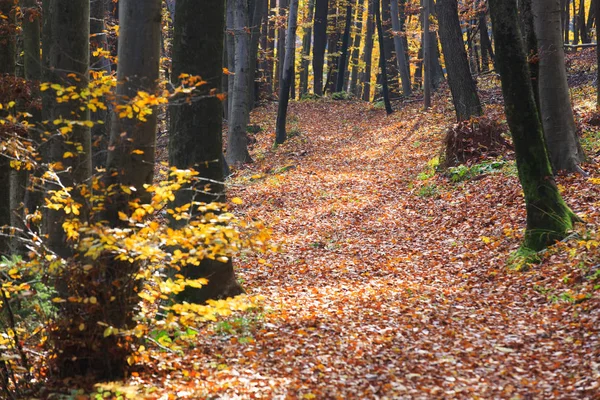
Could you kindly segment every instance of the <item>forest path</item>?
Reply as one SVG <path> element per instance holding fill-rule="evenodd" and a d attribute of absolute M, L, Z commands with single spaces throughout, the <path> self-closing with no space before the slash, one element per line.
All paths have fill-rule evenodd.
<path fill-rule="evenodd" d="M 206 336 L 193 362 L 213 366 L 197 384 L 196 393 L 234 398 L 483 398 L 584 398 L 599 389 L 600 365 L 597 295 L 595 307 L 549 303 L 543 289 L 543 277 L 505 271 L 506 258 L 517 247 L 525 216 L 517 178 L 498 173 L 456 186 L 441 178 L 417 179 L 418 174 L 428 170 L 427 162 L 437 154 L 444 127 L 451 122 L 444 106 L 423 114 L 414 104 L 391 116 L 360 102 L 323 102 L 293 103 L 290 112 L 292 125 L 302 133 L 274 151 L 270 147 L 272 134 L 259 133 L 254 156 L 257 162 L 235 179 L 230 193 L 245 200 L 236 210 L 244 216 L 265 220 L 273 229 L 273 238 L 283 246 L 280 253 L 240 259 L 239 274 L 250 293 L 264 296 L 265 315 L 249 327 L 250 341 L 220 335 Z M 253 118 L 269 133 L 275 110 L 271 107 L 256 111 Z M 215 356 L 222 362 L 220 369 L 214 367 Z"/>

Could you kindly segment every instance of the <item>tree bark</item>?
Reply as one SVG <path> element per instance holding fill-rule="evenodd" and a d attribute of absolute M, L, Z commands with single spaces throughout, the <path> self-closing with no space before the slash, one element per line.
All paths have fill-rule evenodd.
<path fill-rule="evenodd" d="M 577 218 L 564 202 L 554 181 L 548 156 L 545 147 L 542 128 L 535 103 L 523 45 L 518 26 L 517 6 L 515 0 L 489 0 L 497 55 L 497 67 L 501 77 L 507 119 L 513 139 L 519 176 L 524 191 L 527 215 L 527 224 L 522 248 L 538 251 L 565 237 L 571 229 Z"/>
<path fill-rule="evenodd" d="M 226 0 L 226 31 L 225 42 L 227 50 L 227 67 L 231 74 L 228 75 L 227 106 L 227 118 L 228 124 L 232 117 L 232 108 L 234 93 L 234 86 L 236 78 L 235 71 L 236 64 L 235 61 L 236 48 L 235 43 L 235 36 L 234 13 L 235 0 Z M 272 75 L 270 81 L 272 84 Z"/>
<path fill-rule="evenodd" d="M 373 47 L 373 35 L 375 26 L 374 22 L 375 10 L 374 11 L 375 0 L 367 0 L 368 2 L 367 20 L 366 29 L 365 43 L 363 57 L 363 61 L 365 65 L 364 71 L 361 73 L 362 93 L 362 99 L 365 101 L 370 101 L 371 97 L 371 84 L 370 86 L 371 76 L 372 53 Z"/>
<path fill-rule="evenodd" d="M 16 68 L 16 27 L 14 19 L 14 1 L 10 0 L 0 0 L 0 12 L 4 18 L 0 18 L 0 79 L 4 79 L 4 76 L 14 76 Z M 11 226 L 11 172 L 10 161 L 8 157 L 0 153 L 0 228 Z M 0 255 L 10 256 L 10 238 L 3 235 L 9 233 L 5 229 L 0 236 Z M 0 119 L 3 119 L 6 115 L 4 111 L 0 111 Z M 0 137 L 0 143 L 4 138 Z"/>
<path fill-rule="evenodd" d="M 339 56 L 338 54 L 340 33 L 338 25 L 339 17 L 338 11 L 339 0 L 334 0 L 334 2 L 330 4 L 330 9 L 329 13 L 330 17 L 328 21 L 327 53 L 327 76 L 325 84 L 325 91 L 331 93 L 335 91 L 335 86 L 337 79 L 337 72 Z"/>
<path fill-rule="evenodd" d="M 398 70 L 400 73 L 403 95 L 408 96 L 411 94 L 412 90 L 410 79 L 410 74 L 406 57 L 406 53 L 404 47 L 404 43 L 402 39 L 404 32 L 401 31 L 398 3 L 396 0 L 391 0 L 391 18 L 393 33 L 395 50 Z"/>
<path fill-rule="evenodd" d="M 222 58 L 225 5 L 222 0 L 208 0 L 204 12 L 198 12 L 196 0 L 178 0 L 176 6 L 176 16 L 174 28 L 172 62 L 173 66 L 173 83 L 178 86 L 181 73 L 204 77 L 207 83 L 192 102 L 188 102 L 183 99 L 177 99 L 170 105 L 171 115 L 169 137 L 169 163 L 180 169 L 194 168 L 199 173 L 200 181 L 198 190 L 180 190 L 176 195 L 175 208 L 193 201 L 209 203 L 225 201 L 225 195 L 222 152 L 222 119 L 220 115 L 221 103 L 217 97 L 211 94 L 211 89 L 221 87 L 222 75 L 219 64 L 212 61 Z M 209 299 L 232 297 L 243 292 L 236 279 L 231 259 L 225 263 L 209 259 L 203 259 L 198 267 L 193 266 L 182 268 L 182 274 L 190 279 L 207 278 L 209 283 L 199 288 L 188 287 L 178 295 L 178 300 L 196 303 L 203 303 Z M 169 221 L 176 228 L 181 228 L 185 221 Z M 201 216 L 192 214 L 193 220 Z"/>
<path fill-rule="evenodd" d="M 286 14 L 285 14 L 289 4 L 289 0 L 279 0 L 279 8 L 280 26 L 277 32 L 277 46 L 276 69 L 274 81 L 274 90 L 278 91 L 282 74 L 285 55 L 286 31 L 286 25 L 281 24 Z"/>
<path fill-rule="evenodd" d="M 251 161 L 248 149 L 246 130 L 249 118 L 247 102 L 248 46 L 249 39 L 246 31 L 246 27 L 248 11 L 247 5 L 245 0 L 233 0 L 233 14 L 235 33 L 235 78 L 231 103 L 230 118 L 228 130 L 226 160 L 229 165 L 243 164 Z"/>
<path fill-rule="evenodd" d="M 538 85 L 541 119 L 552 166 L 555 171 L 564 170 L 571 172 L 580 171 L 579 163 L 585 158 L 577 136 L 566 73 L 563 46 L 560 25 L 560 0 L 533 0 L 532 7 L 538 46 L 539 70 L 539 81 Z"/>
<path fill-rule="evenodd" d="M 80 90 L 87 89 L 89 61 L 89 0 L 48 0 L 44 3 L 43 54 L 43 81 L 66 86 L 74 86 Z M 55 163 L 60 162 L 63 166 L 63 172 L 59 174 L 64 187 L 75 187 L 89 184 L 92 170 L 90 129 L 84 126 L 75 125 L 70 133 L 63 135 L 53 131 L 48 144 L 48 151 L 45 156 L 47 162 Z M 82 121 L 89 120 L 89 110 L 78 101 L 58 103 L 54 92 L 48 89 L 43 96 L 43 120 L 53 121 L 61 118 L 70 121 Z M 44 231 L 49 235 L 49 247 L 62 257 L 68 258 L 71 254 L 71 247 L 67 245 L 62 225 L 66 216 L 63 211 L 48 210 L 45 220 Z M 63 158 L 65 152 L 70 152 L 74 157 Z M 47 188 L 51 190 L 57 189 L 53 183 Z M 83 204 L 82 199 L 73 194 Z M 81 145 L 81 152 L 76 148 Z M 57 129 L 62 125 L 56 125 Z"/>
<path fill-rule="evenodd" d="M 304 22 L 305 26 L 303 30 L 302 53 L 300 76 L 300 98 L 308 94 L 308 85 L 310 58 L 310 54 L 312 39 L 312 27 L 314 11 L 314 6 L 315 0 L 309 0 L 307 13 L 307 16 Z"/>
<path fill-rule="evenodd" d="M 342 41 L 341 55 L 338 61 L 338 70 L 336 86 L 335 91 L 340 92 L 344 91 L 345 85 L 344 85 L 346 74 L 347 66 L 348 54 L 350 39 L 350 30 L 352 22 L 352 5 L 348 0 L 346 10 L 345 26 Z"/>
<path fill-rule="evenodd" d="M 298 6 L 298 0 L 291 0 L 288 17 L 287 43 L 282 77 L 279 95 L 279 101 L 276 125 L 276 144 L 281 144 L 285 142 L 286 138 L 286 122 L 287 110 L 291 85 L 294 78 L 293 69 L 293 64 L 295 49 L 295 44 L 297 24 Z"/>
<path fill-rule="evenodd" d="M 522 30 L 521 32 L 523 36 L 531 80 L 534 96 L 538 112 L 540 111 L 539 86 L 539 65 L 538 42 L 536 35 L 534 24 L 534 19 L 532 9 L 532 0 L 521 0 L 519 4 Z"/>
<path fill-rule="evenodd" d="M 590 39 L 588 34 L 587 27 L 585 12 L 585 2 L 584 0 L 580 0 L 579 26 L 581 39 L 584 44 L 590 43 Z"/>
<path fill-rule="evenodd" d="M 276 30 L 275 21 L 277 4 L 277 0 L 270 0 L 269 7 L 269 20 L 268 25 L 269 29 L 268 33 L 267 50 L 267 67 L 269 67 L 265 70 L 266 80 L 266 88 L 267 96 L 270 97 L 272 96 L 274 90 L 274 86 L 275 56 L 275 40 Z"/>
<path fill-rule="evenodd" d="M 319 96 L 323 96 L 323 75 L 325 55 L 325 50 L 327 42 L 327 19 L 329 4 L 328 6 L 329 0 L 315 0 L 314 33 L 313 56 L 314 93 Z"/>
<path fill-rule="evenodd" d="M 458 14 L 458 7 L 457 0 L 438 0 L 436 7 L 439 25 L 440 40 L 442 45 L 447 72 L 449 84 L 456 113 L 457 121 L 462 121 L 467 120 L 474 116 L 478 116 L 482 115 L 482 108 L 477 91 L 476 84 L 470 72 L 469 64 L 464 44 L 463 37 Z"/>
<path fill-rule="evenodd" d="M 432 70 L 431 65 L 431 49 L 430 42 L 431 38 L 429 30 L 429 17 L 430 11 L 429 4 L 429 0 L 422 0 L 423 8 L 422 7 L 423 18 L 423 48 L 424 76 L 423 82 L 424 100 L 424 109 L 427 109 L 431 107 L 431 74 Z"/>
<path fill-rule="evenodd" d="M 250 31 L 250 46 L 249 57 L 248 80 L 248 106 L 250 111 L 254 108 L 255 102 L 256 77 L 258 53 L 260 34 L 260 28 L 265 21 L 266 17 L 265 13 L 267 0 L 256 0 L 254 3 L 254 8 L 252 16 Z"/>
<path fill-rule="evenodd" d="M 382 91 L 386 112 L 388 115 L 394 112 L 391 106 L 387 81 L 386 70 L 386 57 L 384 45 L 384 36 L 381 18 L 381 10 L 379 0 L 374 0 L 375 15 L 378 35 L 380 51 L 380 67 L 381 71 Z"/>
<path fill-rule="evenodd" d="M 362 23 L 365 9 L 363 0 L 356 0 L 356 8 L 355 31 L 351 61 L 350 85 L 349 92 L 355 96 L 360 97 L 358 80 L 359 76 L 359 63 L 360 47 L 362 35 Z"/>
<path fill-rule="evenodd" d="M 400 92 L 399 71 L 397 65 L 395 47 L 393 33 L 391 13 L 391 2 L 396 0 L 380 0 L 381 6 L 381 10 L 380 10 L 382 21 L 382 26 L 384 34 L 384 45 L 386 57 L 386 73 L 388 80 L 388 88 L 390 95 L 390 97 L 395 98 L 399 97 Z"/>

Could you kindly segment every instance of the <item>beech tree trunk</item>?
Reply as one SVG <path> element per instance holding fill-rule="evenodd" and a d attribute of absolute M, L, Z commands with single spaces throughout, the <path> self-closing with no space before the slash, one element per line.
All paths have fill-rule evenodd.
<path fill-rule="evenodd" d="M 338 53 L 338 47 L 340 35 L 338 23 L 339 19 L 338 8 L 339 0 L 337 0 L 330 4 L 330 8 L 329 15 L 334 17 L 328 20 L 327 54 L 327 77 L 325 83 L 325 91 L 331 93 L 335 91 L 335 86 L 337 79 L 337 72 L 339 56 Z"/>
<path fill-rule="evenodd" d="M 225 4 L 222 0 L 207 0 L 204 12 L 198 12 L 196 0 L 178 0 L 176 6 L 176 17 L 174 25 L 172 61 L 174 86 L 179 84 L 178 77 L 183 73 L 205 77 L 208 82 L 192 102 L 187 102 L 183 99 L 177 99 L 170 105 L 171 115 L 169 137 L 169 163 L 180 169 L 195 168 L 201 179 L 198 190 L 181 190 L 176 194 L 175 207 L 190 203 L 192 200 L 207 203 L 225 201 L 225 195 L 222 152 L 222 119 L 220 114 L 221 102 L 216 96 L 210 94 L 212 89 L 221 87 L 222 75 L 219 64 L 212 61 L 222 58 Z M 177 296 L 179 300 L 195 303 L 203 303 L 208 300 L 235 296 L 243 292 L 236 279 L 231 259 L 225 263 L 209 259 L 203 259 L 199 267 L 191 266 L 182 269 L 182 274 L 190 279 L 207 278 L 208 284 L 200 288 L 188 287 Z M 169 221 L 175 227 L 180 228 L 186 221 Z M 201 216 L 192 214 L 194 219 Z"/>
<path fill-rule="evenodd" d="M 231 0 L 233 3 L 233 14 L 235 33 L 235 75 L 228 130 L 226 160 L 229 165 L 241 164 L 251 162 L 251 160 L 248 150 L 246 131 L 249 118 L 247 103 L 247 99 L 248 50 L 249 40 L 246 27 L 248 12 L 247 4 L 245 0 Z"/>
<path fill-rule="evenodd" d="M 228 75 L 227 102 L 227 120 L 229 124 L 232 117 L 232 108 L 234 93 L 234 86 L 236 78 L 235 71 L 236 64 L 235 61 L 236 48 L 235 43 L 235 35 L 234 14 L 235 0 L 226 0 L 226 30 L 225 43 L 227 50 L 227 67 L 231 75 Z M 272 85 L 272 75 L 270 81 Z"/>
<path fill-rule="evenodd" d="M 538 251 L 565 237 L 572 228 L 577 217 L 564 202 L 555 183 L 544 141 L 543 132 L 535 103 L 523 44 L 517 23 L 518 19 L 516 0 L 489 0 L 497 56 L 497 67 L 501 77 L 507 120 L 513 139 L 519 176 L 525 197 L 527 216 L 527 225 L 522 246 L 524 248 Z"/>
<path fill-rule="evenodd" d="M 324 68 L 325 52 L 327 41 L 327 19 L 329 4 L 329 0 L 315 0 L 314 33 L 313 56 L 314 93 L 319 96 L 323 96 L 323 72 Z"/>
<path fill-rule="evenodd" d="M 267 54 L 267 67 L 269 67 L 265 70 L 266 80 L 266 91 L 268 97 L 272 96 L 274 89 L 274 80 L 275 62 L 275 39 L 276 33 L 275 20 L 277 4 L 277 0 L 269 0 L 269 20 L 268 25 L 269 31 L 268 31 Z"/>
<path fill-rule="evenodd" d="M 406 57 L 406 54 L 402 37 L 404 33 L 401 29 L 399 18 L 399 13 L 398 2 L 395 0 L 391 0 L 391 18 L 395 50 L 398 70 L 400 73 L 403 95 L 408 96 L 411 94 L 412 90 L 410 79 L 410 74 Z"/>
<path fill-rule="evenodd" d="M 298 0 L 291 0 L 288 17 L 287 43 L 282 77 L 279 94 L 279 100 L 276 127 L 276 143 L 281 144 L 285 142 L 286 138 L 286 122 L 287 110 L 292 82 L 294 78 L 293 69 L 293 63 L 294 59 L 298 9 Z"/>
<path fill-rule="evenodd" d="M 89 62 L 89 0 L 48 0 L 44 3 L 43 56 L 43 80 L 65 86 L 74 86 L 82 90 L 87 87 Z M 66 188 L 89 184 L 92 170 L 90 129 L 84 126 L 75 125 L 70 133 L 64 136 L 56 132 L 51 132 L 52 136 L 48 144 L 48 151 L 45 158 L 47 162 L 62 162 L 65 171 L 71 170 L 70 173 L 60 174 L 62 183 Z M 61 119 L 76 121 L 89 120 L 89 111 L 77 101 L 58 103 L 54 91 L 48 89 L 43 96 L 43 119 L 50 121 Z M 48 210 L 43 229 L 49 235 L 49 247 L 59 255 L 66 258 L 71 255 L 70 247 L 66 243 L 65 233 L 62 227 L 65 216 L 63 211 Z M 73 153 L 73 157 L 63 158 L 66 152 Z M 53 183 L 47 189 L 57 189 Z M 82 151 L 76 150 L 80 144 Z"/>
<path fill-rule="evenodd" d="M 350 39 L 350 30 L 352 22 L 352 5 L 348 0 L 346 10 L 345 26 L 342 41 L 341 55 L 338 61 L 338 67 L 337 80 L 335 90 L 336 92 L 340 92 L 344 91 L 345 85 L 344 85 L 346 74 L 347 66 L 348 54 Z"/>
<path fill-rule="evenodd" d="M 560 0 L 533 0 L 532 8 L 538 47 L 539 69 L 539 81 L 538 86 L 541 118 L 551 163 L 555 171 L 564 170 L 572 172 L 581 171 L 579 165 L 585 158 L 577 136 L 566 72 L 560 25 Z"/>
<path fill-rule="evenodd" d="M 387 82 L 389 93 L 391 98 L 395 98 L 399 97 L 400 91 L 399 72 L 396 59 L 397 59 L 395 48 L 394 40 L 392 32 L 391 2 L 398 0 L 380 0 L 381 8 L 382 27 L 384 36 L 384 45 L 386 57 L 385 64 L 386 68 Z"/>
<path fill-rule="evenodd" d="M 352 48 L 350 82 L 349 92 L 353 94 L 356 97 L 360 97 L 358 80 L 359 74 L 359 57 L 362 34 L 362 23 L 365 9 L 363 0 L 356 0 L 356 8 L 355 29 L 354 40 Z"/>
<path fill-rule="evenodd" d="M 473 116 L 478 116 L 482 115 L 482 109 L 475 82 L 470 72 L 469 64 L 464 44 L 463 37 L 458 14 L 458 7 L 457 0 L 438 0 L 436 5 L 439 27 L 440 38 L 446 66 L 449 84 L 456 113 L 457 121 L 469 120 Z"/>
<path fill-rule="evenodd" d="M 250 111 L 254 108 L 255 102 L 256 77 L 260 34 L 260 28 L 265 21 L 266 17 L 265 10 L 266 12 L 266 4 L 268 0 L 254 0 L 254 9 L 252 15 L 250 30 L 250 44 L 249 57 L 248 80 L 248 106 Z"/>
<path fill-rule="evenodd" d="M 276 69 L 274 81 L 274 90 L 278 90 L 283 69 L 284 59 L 285 57 L 286 29 L 285 25 L 281 25 L 277 32 L 277 46 Z M 289 4 L 289 0 L 279 0 L 279 16 L 282 21 L 284 17 Z"/>
<path fill-rule="evenodd" d="M 365 65 L 364 70 L 361 74 L 362 92 L 362 99 L 365 101 L 370 101 L 371 97 L 371 87 L 370 83 L 371 79 L 371 68 L 373 44 L 373 36 L 375 25 L 374 21 L 375 13 L 375 0 L 367 0 L 368 2 L 367 20 L 366 29 L 365 43 L 363 57 L 363 61 Z"/>
<path fill-rule="evenodd" d="M 381 71 L 382 91 L 386 112 L 388 115 L 394 112 L 391 106 L 387 81 L 386 70 L 386 57 L 384 45 L 384 35 L 382 25 L 381 14 L 381 10 L 379 0 L 374 0 L 374 4 L 376 21 L 379 42 L 380 52 L 380 67 Z"/>
<path fill-rule="evenodd" d="M 302 55 L 300 75 L 300 98 L 308 94 L 308 85 L 310 58 L 310 54 L 312 39 L 312 27 L 314 11 L 314 6 L 315 0 L 309 0 L 307 13 L 307 16 L 304 22 L 305 26 L 303 32 L 302 51 Z"/>

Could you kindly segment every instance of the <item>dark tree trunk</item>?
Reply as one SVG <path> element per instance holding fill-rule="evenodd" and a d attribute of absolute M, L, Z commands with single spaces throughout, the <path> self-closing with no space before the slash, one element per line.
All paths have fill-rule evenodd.
<path fill-rule="evenodd" d="M 303 32 L 302 51 L 302 55 L 300 75 L 300 97 L 304 96 L 308 94 L 309 67 L 310 63 L 310 54 L 312 38 L 312 26 L 315 0 L 309 0 L 307 13 L 307 16 L 304 22 L 305 26 Z"/>
<path fill-rule="evenodd" d="M 234 7 L 235 3 L 234 0 L 226 0 L 226 28 L 225 45 L 227 49 L 227 68 L 231 74 L 228 76 L 227 99 L 227 117 L 228 125 L 232 117 L 232 108 L 234 93 L 234 86 L 236 77 L 235 74 L 235 53 L 236 55 L 235 38 L 234 13 Z"/>
<path fill-rule="evenodd" d="M 359 57 L 362 34 L 362 24 L 365 8 L 362 0 L 356 0 L 356 9 L 355 32 L 353 45 L 353 49 L 351 57 L 351 65 L 352 65 L 350 77 L 350 85 L 349 92 L 355 96 L 360 97 L 358 80 L 359 74 Z"/>
<path fill-rule="evenodd" d="M 274 81 L 274 90 L 278 91 L 283 68 L 284 60 L 285 56 L 286 30 L 286 26 L 282 24 L 283 18 L 286 14 L 286 9 L 288 8 L 289 0 L 279 0 L 279 8 L 280 26 L 277 32 L 277 46 L 276 69 Z"/>
<path fill-rule="evenodd" d="M 523 39 L 526 51 L 534 97 L 538 111 L 540 110 L 540 103 L 538 86 L 539 80 L 539 64 L 538 43 L 535 31 L 532 9 L 532 0 L 521 0 L 519 4 L 522 30 Z"/>
<path fill-rule="evenodd" d="M 551 163 L 555 171 L 564 170 L 571 172 L 582 172 L 578 164 L 586 159 L 579 143 L 572 107 L 565 65 L 565 60 L 560 28 L 560 0 L 533 0 L 532 10 L 538 47 L 539 68 L 538 72 L 539 110 Z"/>
<path fill-rule="evenodd" d="M 577 218 L 562 199 L 554 180 L 544 141 L 542 128 L 535 103 L 523 45 L 518 26 L 517 6 L 515 0 L 490 0 L 491 17 L 493 25 L 497 56 L 497 67 L 501 76 L 507 121 L 513 138 L 519 177 L 524 191 L 527 215 L 527 225 L 522 248 L 538 251 L 565 237 L 571 229 Z"/>
<path fill-rule="evenodd" d="M 587 27 L 585 11 L 585 2 L 584 0 L 580 0 L 579 26 L 581 39 L 584 44 L 590 43 L 590 39 L 588 34 Z"/>
<path fill-rule="evenodd" d="M 0 12 L 4 18 L 0 18 L 0 80 L 3 80 L 5 75 L 10 76 L 15 74 L 16 66 L 16 27 L 14 19 L 14 1 L 10 0 L 0 0 Z M 7 227 L 11 225 L 11 197 L 10 182 L 11 170 L 9 158 L 0 153 L 0 229 L 5 226 Z M 8 234 L 8 230 L 0 231 L 0 255 L 10 256 L 10 238 L 4 234 Z M 5 111 L 0 111 L 0 118 L 6 117 Z"/>
<path fill-rule="evenodd" d="M 272 96 L 274 89 L 275 60 L 275 52 L 276 30 L 275 21 L 277 4 L 277 0 L 269 0 L 269 18 L 268 27 L 269 25 L 267 48 L 267 64 L 268 68 L 265 70 L 266 80 L 266 92 L 268 97 Z"/>
<path fill-rule="evenodd" d="M 248 103 L 249 111 L 253 109 L 255 104 L 255 86 L 256 77 L 258 52 L 260 35 L 260 27 L 266 23 L 266 3 L 269 0 L 255 0 L 250 29 L 250 44 L 249 57 L 248 80 Z"/>
<path fill-rule="evenodd" d="M 577 0 L 573 0 L 573 29 L 574 35 L 573 44 L 579 44 L 580 42 L 580 38 L 579 33 L 580 35 L 579 22 L 579 14 L 577 11 Z"/>
<path fill-rule="evenodd" d="M 297 24 L 298 6 L 298 0 L 291 0 L 288 18 L 288 29 L 287 34 L 288 42 L 286 50 L 283 73 L 279 95 L 279 101 L 276 125 L 276 144 L 281 144 L 285 142 L 286 138 L 286 123 L 287 109 L 289 100 L 290 90 L 294 76 L 293 71 L 293 64 L 295 49 L 295 44 Z"/>
<path fill-rule="evenodd" d="M 423 82 L 424 100 L 424 109 L 427 109 L 431 107 L 431 94 L 432 76 L 431 47 L 430 43 L 431 39 L 431 35 L 429 31 L 429 22 L 430 6 L 429 0 L 423 0 L 423 7 L 422 11 L 423 15 L 423 48 L 424 76 Z"/>
<path fill-rule="evenodd" d="M 382 26 L 384 34 L 384 45 L 386 58 L 385 62 L 388 88 L 390 95 L 390 97 L 395 98 L 399 97 L 400 91 L 399 73 L 397 65 L 395 47 L 393 35 L 391 13 L 391 1 L 398 1 L 396 0 L 380 0 L 381 4 L 381 10 Z"/>
<path fill-rule="evenodd" d="M 197 100 L 191 102 L 176 101 L 171 106 L 171 115 L 169 141 L 169 160 L 171 165 L 181 169 L 193 168 L 199 173 L 201 189 L 197 191 L 181 190 L 176 194 L 175 207 L 195 201 L 208 203 L 225 201 L 222 149 L 222 119 L 220 115 L 221 103 L 217 96 L 210 95 L 212 88 L 220 88 L 222 75 L 219 64 L 212 61 L 222 58 L 224 18 L 224 2 L 220 0 L 208 0 L 205 12 L 198 13 L 196 0 L 178 0 L 173 39 L 173 83 L 178 86 L 180 74 L 185 73 L 209 78 L 201 93 L 197 93 Z M 198 267 L 191 266 L 182 269 L 183 275 L 191 279 L 208 278 L 208 284 L 199 288 L 188 287 L 178 296 L 179 300 L 195 303 L 203 303 L 209 299 L 225 298 L 242 293 L 242 289 L 237 282 L 231 260 L 225 263 L 209 259 L 203 259 Z M 180 229 L 182 224 L 178 221 L 170 221 L 176 227 Z M 198 214 L 191 218 L 200 218 Z"/>
<path fill-rule="evenodd" d="M 314 90 L 314 93 L 319 96 L 323 96 L 323 75 L 325 54 L 325 50 L 327 42 L 327 23 L 328 7 L 329 0 L 315 0 L 314 34 L 313 57 Z"/>
<path fill-rule="evenodd" d="M 374 4 L 376 21 L 379 42 L 380 52 L 380 66 L 382 78 L 382 91 L 386 112 L 389 116 L 393 111 L 390 101 L 388 87 L 387 83 L 386 68 L 385 69 L 386 60 L 384 44 L 384 35 L 382 25 L 381 16 L 381 12 L 379 0 L 374 0 Z"/>
<path fill-rule="evenodd" d="M 493 50 L 488 30 L 486 14 L 482 13 L 480 17 L 480 34 L 481 40 L 482 62 L 482 71 L 489 71 L 489 63 L 490 60 L 495 67 L 495 59 Z M 485 54 L 485 60 L 484 57 L 484 52 Z"/>
<path fill-rule="evenodd" d="M 93 54 L 97 49 L 101 49 L 105 51 L 109 49 L 107 37 L 105 31 L 105 25 L 104 21 L 107 11 L 106 0 L 92 0 L 90 3 L 90 49 L 92 54 L 90 56 L 90 68 L 95 71 L 103 71 L 107 74 L 111 74 L 111 67 L 110 60 L 101 56 L 94 56 Z M 93 168 L 103 168 L 106 164 L 107 152 L 109 137 L 107 130 L 110 125 L 109 119 L 110 111 L 107 109 L 98 109 L 90 115 L 92 121 L 102 121 L 102 123 L 96 123 L 92 128 L 91 133 L 93 146 L 92 162 Z M 103 103 L 108 103 L 104 98 Z"/>
<path fill-rule="evenodd" d="M 352 22 L 352 6 L 349 0 L 346 7 L 346 11 L 345 26 L 342 41 L 341 55 L 338 62 L 338 69 L 337 80 L 335 90 L 336 92 L 340 92 L 344 91 L 345 87 L 344 83 L 345 81 L 347 66 L 349 44 L 350 42 L 350 30 Z"/>
<path fill-rule="evenodd" d="M 370 101 L 371 97 L 371 87 L 370 83 L 371 79 L 371 68 L 373 44 L 373 35 L 375 26 L 374 22 L 375 10 L 374 8 L 375 4 L 375 0 L 367 0 L 368 2 L 367 20 L 365 42 L 363 57 L 363 61 L 365 65 L 364 71 L 361 73 L 362 93 L 362 99 L 365 101 Z"/>
<path fill-rule="evenodd" d="M 458 13 L 458 9 L 457 0 L 438 0 L 436 8 L 439 24 L 439 33 L 445 60 L 449 84 L 458 121 L 462 121 L 467 120 L 474 116 L 478 116 L 482 115 L 482 110 L 475 82 L 470 72 L 469 64 L 464 44 Z"/>
<path fill-rule="evenodd" d="M 406 57 L 406 52 L 404 46 L 403 36 L 404 32 L 403 32 L 400 24 L 398 3 L 397 0 L 391 0 L 391 18 L 395 51 L 397 64 L 397 67 L 400 73 L 403 96 L 408 96 L 412 93 L 412 88 L 410 80 L 410 75 L 409 66 Z"/>
<path fill-rule="evenodd" d="M 591 0 L 590 5 L 589 12 L 586 25 L 586 30 L 589 34 L 593 28 L 596 14 L 596 7 L 597 0 Z"/>
<path fill-rule="evenodd" d="M 569 45 L 570 41 L 570 25 L 571 21 L 570 12 L 570 1 L 572 0 L 564 0 L 564 26 L 563 30 L 564 36 L 564 43 Z"/>
<path fill-rule="evenodd" d="M 339 56 L 336 54 L 338 53 L 339 37 L 340 37 L 338 24 L 339 18 L 338 10 L 339 0 L 335 0 L 332 5 L 330 2 L 330 10 L 329 14 L 333 16 L 330 20 L 329 32 L 332 32 L 328 35 L 327 46 L 327 77 L 325 85 L 325 91 L 331 93 L 335 90 L 335 86 L 337 79 L 337 72 Z"/>
<path fill-rule="evenodd" d="M 59 0 L 48 0 L 44 3 L 43 58 L 43 81 L 66 86 L 72 85 L 82 90 L 87 87 L 89 60 L 89 0 L 71 0 L 67 2 Z M 60 178 L 64 187 L 74 187 L 89 184 L 92 170 L 91 153 L 91 138 L 89 128 L 75 124 L 71 133 L 64 136 L 54 132 L 49 142 L 46 162 L 61 162 L 66 170 L 71 170 L 70 174 L 65 174 Z M 62 118 L 77 121 L 89 120 L 89 110 L 77 101 L 57 103 L 54 91 L 43 91 L 43 119 L 50 121 Z M 64 258 L 71 256 L 71 249 L 67 242 L 62 225 L 66 216 L 63 211 L 48 210 L 44 228 L 49 237 L 49 247 Z M 71 152 L 75 157 L 63 158 L 65 152 Z M 50 184 L 48 189 L 55 190 L 57 186 Z M 81 145 L 82 151 L 76 149 Z M 83 112 L 80 108 L 86 108 Z"/>

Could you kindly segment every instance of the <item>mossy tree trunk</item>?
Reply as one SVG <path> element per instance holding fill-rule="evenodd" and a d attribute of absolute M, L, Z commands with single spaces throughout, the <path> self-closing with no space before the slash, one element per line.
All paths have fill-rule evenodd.
<path fill-rule="evenodd" d="M 173 66 L 173 84 L 179 85 L 178 77 L 183 73 L 201 76 L 208 82 L 196 100 L 191 102 L 175 100 L 171 107 L 171 116 L 169 138 L 169 160 L 171 165 L 181 169 L 193 168 L 197 170 L 202 178 L 197 191 L 182 190 L 176 194 L 175 207 L 195 201 L 208 202 L 225 202 L 222 150 L 222 119 L 220 113 L 222 106 L 220 100 L 215 96 L 210 94 L 211 89 L 221 87 L 222 74 L 219 64 L 212 61 L 221 59 L 223 50 L 224 4 L 222 0 L 208 0 L 200 13 L 195 0 L 177 0 L 174 27 L 172 62 Z M 204 303 L 207 299 L 225 298 L 242 293 L 242 289 L 237 282 L 231 260 L 225 263 L 205 258 L 198 267 L 189 267 L 182 269 L 182 273 L 189 278 L 208 278 L 208 284 L 200 288 L 188 287 L 178 296 L 180 300 L 196 303 Z M 170 221 L 174 227 L 179 228 L 185 221 Z"/>
<path fill-rule="evenodd" d="M 467 55 L 464 44 L 463 37 L 458 14 L 458 5 L 457 0 L 438 0 L 436 6 L 437 13 L 439 24 L 440 39 L 445 60 L 449 84 L 456 113 L 457 121 L 464 121 L 469 119 L 474 116 L 479 116 L 483 113 L 475 82 L 471 74 Z"/>
<path fill-rule="evenodd" d="M 522 247 L 536 251 L 540 250 L 567 236 L 577 218 L 562 199 L 554 180 L 544 140 L 542 127 L 538 114 L 533 94 L 522 38 L 519 30 L 516 0 L 489 0 L 497 55 L 496 64 L 501 77 L 506 115 L 513 139 L 519 176 L 525 197 L 527 216 L 527 224 Z"/>

